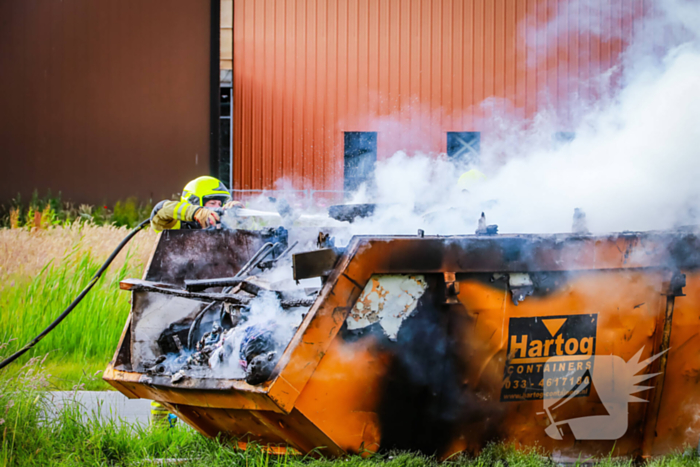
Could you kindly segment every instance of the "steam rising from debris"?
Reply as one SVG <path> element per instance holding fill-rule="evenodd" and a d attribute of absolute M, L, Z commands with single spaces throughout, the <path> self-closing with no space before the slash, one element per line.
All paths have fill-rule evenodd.
<path fill-rule="evenodd" d="M 524 233 L 570 232 L 575 208 L 582 208 L 592 232 L 665 229 L 697 222 L 700 197 L 700 87 L 700 42 L 700 3 L 678 0 L 656 3 L 650 21 L 656 21 L 671 45 L 659 53 L 659 44 L 652 44 L 646 35 L 628 46 L 623 54 L 619 88 L 613 96 L 594 103 L 577 103 L 579 96 L 570 96 L 574 114 L 581 116 L 570 130 L 576 134 L 571 142 L 555 142 L 552 136 L 563 128 L 556 126 L 554 117 L 546 110 L 527 123 L 513 116 L 492 115 L 498 128 L 483 135 L 479 168 L 489 178 L 464 192 L 457 185 L 457 177 L 466 167 L 456 167 L 444 156 L 398 153 L 377 163 L 374 182 L 358 192 L 354 202 L 374 202 L 384 205 L 373 218 L 356 224 L 354 233 L 414 234 L 419 227 L 429 234 L 473 234 L 480 213 L 485 210 L 488 221 L 499 225 L 499 232 Z M 600 15 L 600 3 L 580 0 L 582 11 Z M 606 76 L 621 70 L 602 70 Z M 556 18 L 547 26 L 553 28 L 560 19 Z M 602 83 L 600 75 L 591 79 Z"/>
<path fill-rule="evenodd" d="M 244 364 L 242 364 L 239 355 L 244 339 L 256 330 L 265 331 L 270 330 L 271 352 L 276 352 L 273 359 L 275 363 L 291 339 L 296 329 L 302 320 L 307 308 L 297 308 L 285 311 L 280 306 L 279 300 L 270 292 L 255 299 L 251 303 L 248 318 L 245 322 L 224 333 L 222 345 L 211 356 L 209 360 L 209 367 L 213 370 L 212 376 L 216 378 L 241 379 L 246 376 Z"/>

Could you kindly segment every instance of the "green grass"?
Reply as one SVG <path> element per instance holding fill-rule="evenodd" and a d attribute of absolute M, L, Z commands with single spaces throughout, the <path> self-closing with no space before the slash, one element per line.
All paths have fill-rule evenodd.
<path fill-rule="evenodd" d="M 102 375 L 111 356 L 106 359 L 84 360 L 79 362 L 54 360 L 46 362 L 46 370 L 50 376 L 51 390 L 85 390 L 89 391 L 110 390 L 114 388 L 102 380 Z"/>
<path fill-rule="evenodd" d="M 83 384 L 86 390 L 109 389 L 108 385 L 93 375 L 99 370 L 103 370 L 113 355 L 128 315 L 130 294 L 119 290 L 118 284 L 123 278 L 141 276 L 141 265 L 133 265 L 129 256 L 121 268 L 105 274 L 85 298 L 63 322 L 13 366 L 18 367 L 32 357 L 48 355 L 45 363 L 57 389 L 71 389 L 78 384 Z M 59 315 L 81 291 L 101 265 L 89 252 L 81 251 L 78 246 L 59 264 L 48 264 L 34 279 L 25 279 L 0 289 L 0 342 L 10 343 L 0 350 L 0 355 L 9 355 L 37 335 Z"/>
<path fill-rule="evenodd" d="M 181 425 L 173 429 L 148 429 L 101 420 L 98 414 L 81 414 L 78 405 L 68 405 L 59 411 L 58 417 L 49 421 L 42 415 L 50 403 L 41 388 L 45 381 L 40 372 L 35 371 L 36 361 L 12 377 L 0 376 L 0 467 L 33 465 L 90 466 L 125 466 L 162 465 L 159 459 L 179 459 L 178 465 L 191 466 L 284 467 L 485 467 L 489 466 L 512 467 L 528 467 L 555 466 L 553 462 L 536 449 L 520 451 L 509 445 L 496 444 L 488 446 L 476 457 L 461 455 L 442 462 L 431 457 L 410 453 L 387 453 L 369 457 L 349 456 L 339 459 L 324 459 L 321 451 L 311 456 L 270 456 L 253 443 L 245 450 L 234 449 L 232 445 L 221 440 L 208 439 Z M 653 466 L 700 466 L 697 456 L 677 454 L 649 463 Z M 602 460 L 602 466 L 620 466 L 633 465 L 631 461 Z"/>
<path fill-rule="evenodd" d="M 324 459 L 321 450 L 309 456 L 271 456 L 252 443 L 244 450 L 234 449 L 231 444 L 219 439 L 208 439 L 179 423 L 174 429 L 150 429 L 102 419 L 99 413 L 83 414 L 78 404 L 67 404 L 61 409 L 54 408 L 45 389 L 49 384 L 40 360 L 37 356 L 14 373 L 0 373 L 0 467 L 37 465 L 46 466 L 138 466 L 163 465 L 161 459 L 177 459 L 181 462 L 164 465 L 203 466 L 270 467 L 476 467 L 498 466 L 503 467 L 553 467 L 557 465 L 538 449 L 518 450 L 511 445 L 497 444 L 488 445 L 478 456 L 459 455 L 442 462 L 432 457 L 411 453 L 385 453 L 368 457 L 350 456 L 338 459 Z M 689 450 L 685 453 L 679 453 L 655 460 L 644 465 L 663 467 L 700 466 L 698 456 Z M 603 459 L 597 464 L 603 466 L 632 466 L 634 462 Z M 44 416 L 50 410 L 58 413 L 54 419 Z"/>

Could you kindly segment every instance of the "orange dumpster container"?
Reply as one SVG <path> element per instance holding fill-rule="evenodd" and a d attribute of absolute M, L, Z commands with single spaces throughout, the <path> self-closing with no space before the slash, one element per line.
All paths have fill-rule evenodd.
<path fill-rule="evenodd" d="M 289 447 L 304 454 L 316 449 L 329 456 L 402 448 L 445 457 L 460 451 L 476 452 L 490 441 L 499 440 L 522 446 L 541 446 L 559 460 L 604 456 L 651 457 L 696 444 L 700 435 L 700 272 L 700 240 L 695 230 L 593 235 L 511 235 L 432 237 L 424 236 L 355 236 L 324 274 L 323 287 L 276 365 L 270 380 L 253 386 L 241 379 L 185 378 L 173 384 L 170 377 L 146 374 L 133 366 L 133 353 L 147 343 L 135 342 L 135 326 L 153 313 L 195 314 L 186 297 L 154 298 L 159 292 L 132 286 L 132 311 L 114 357 L 103 378 L 128 397 L 157 399 L 206 436 L 224 435 L 242 445 L 253 440 L 281 453 Z M 186 280 L 234 275 L 266 239 L 262 233 L 240 231 L 163 232 L 143 279 L 178 287 Z M 305 277 L 301 266 L 318 251 L 295 255 L 295 276 Z"/>

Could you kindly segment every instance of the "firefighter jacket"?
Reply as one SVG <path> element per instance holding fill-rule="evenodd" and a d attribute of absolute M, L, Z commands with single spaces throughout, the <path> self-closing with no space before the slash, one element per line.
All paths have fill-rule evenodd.
<path fill-rule="evenodd" d="M 165 200 L 158 203 L 154 208 L 151 215 L 151 225 L 155 231 L 159 232 L 168 229 L 197 229 L 201 228 L 200 224 L 194 220 L 195 213 L 202 207 L 193 205 L 185 201 L 169 201 Z"/>

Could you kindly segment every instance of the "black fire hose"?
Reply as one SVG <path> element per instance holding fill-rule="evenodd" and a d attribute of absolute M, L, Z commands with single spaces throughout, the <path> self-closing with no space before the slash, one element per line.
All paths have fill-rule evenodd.
<path fill-rule="evenodd" d="M 68 307 L 45 329 L 37 336 L 15 353 L 0 363 L 0 370 L 2 369 L 17 359 L 33 347 L 63 321 L 87 294 L 100 278 L 104 272 L 127 243 L 141 230 L 150 223 L 150 218 L 143 221 L 126 236 L 116 248 L 102 266 L 92 278 L 88 284 Z"/>

